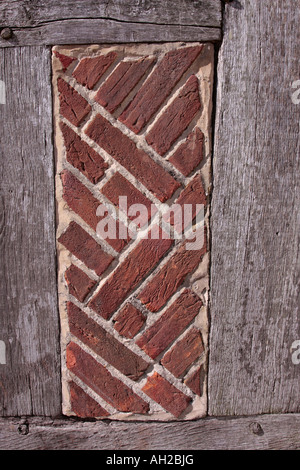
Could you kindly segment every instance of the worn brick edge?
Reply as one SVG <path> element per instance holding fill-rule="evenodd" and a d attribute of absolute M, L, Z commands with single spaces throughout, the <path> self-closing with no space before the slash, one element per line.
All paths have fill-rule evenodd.
<path fill-rule="evenodd" d="M 73 380 L 90 396 L 96 400 L 102 407 L 104 403 L 106 408 L 110 413 L 114 410 L 103 401 L 66 368 L 66 347 L 70 340 L 74 340 L 70 333 L 66 305 L 70 297 L 64 277 L 65 270 L 72 262 L 88 273 L 91 278 L 96 280 L 96 276 L 81 263 L 76 260 L 61 244 L 57 243 L 59 312 L 61 325 L 61 349 L 62 393 L 63 399 L 62 408 L 63 414 L 70 416 L 74 415 L 70 408 L 70 395 L 69 382 Z M 207 43 L 204 47 L 200 56 L 192 66 L 193 72 L 198 76 L 202 109 L 197 123 L 204 135 L 204 165 L 200 168 L 206 192 L 210 194 L 211 184 L 211 125 L 214 52 L 214 45 Z M 188 373 L 190 377 L 201 363 L 206 367 L 206 374 L 203 385 L 203 396 L 194 398 L 194 408 L 181 418 L 187 420 L 207 416 L 207 370 L 209 322 L 208 317 L 209 273 L 209 261 L 210 257 L 208 252 L 196 271 L 189 277 L 189 284 L 196 293 L 201 293 L 205 288 L 205 303 L 197 317 L 195 324 L 201 329 L 205 351 L 201 361 L 192 366 Z M 56 191 L 57 239 L 71 220 L 80 220 L 77 216 L 70 212 L 62 198 L 62 187 L 59 174 L 66 167 L 64 163 L 64 146 L 59 124 L 60 120 L 57 81 L 63 70 L 61 62 L 53 54 L 53 103 L 56 173 L 55 181 Z M 180 47 L 198 45 L 198 43 L 185 43 L 145 44 L 135 45 L 131 44 L 113 45 L 92 45 L 76 47 L 68 46 L 56 46 L 52 49 L 60 53 L 79 59 L 83 57 L 96 55 L 100 53 L 107 53 L 113 50 L 124 51 L 124 56 L 129 54 L 136 55 L 143 54 L 143 50 L 148 55 L 154 54 L 158 51 L 168 51 Z M 170 421 L 176 419 L 166 412 L 155 402 L 151 401 L 147 395 L 139 393 L 147 401 L 152 404 L 153 414 L 147 416 L 118 412 L 109 415 L 109 419 L 149 421 L 153 420 Z M 89 93 L 73 81 L 72 85 L 85 99 Z M 207 227 L 208 245 L 209 247 L 209 206 L 208 204 L 205 223 Z M 155 115 L 154 123 L 167 106 L 170 98 L 167 98 L 164 107 Z M 171 153 L 173 153 L 187 135 L 187 131 L 185 131 Z M 95 320 L 101 322 L 88 308 L 84 310 Z M 174 95 L 183 84 L 181 80 L 170 96 Z M 98 152 L 98 147 L 89 140 L 88 144 Z M 122 125 L 122 131 L 132 136 L 131 132 Z M 88 233 L 92 233 L 86 224 L 80 223 Z M 100 182 L 101 187 L 109 178 L 105 177 Z M 76 341 L 86 351 L 88 349 L 78 341 Z M 171 297 L 171 301 L 177 296 L 178 292 Z M 86 140 L 83 132 L 79 132 L 82 137 Z M 167 161 L 165 162 L 166 168 L 170 168 Z M 144 128 L 148 130 L 152 124 L 150 121 L 150 125 Z M 186 286 L 185 282 L 179 292 Z M 76 302 L 80 308 L 80 302 Z M 74 68 L 72 63 L 70 69 Z M 146 134 L 145 129 L 142 135 Z M 109 246 L 105 245 L 109 251 Z M 151 274 L 147 279 L 151 279 Z"/>

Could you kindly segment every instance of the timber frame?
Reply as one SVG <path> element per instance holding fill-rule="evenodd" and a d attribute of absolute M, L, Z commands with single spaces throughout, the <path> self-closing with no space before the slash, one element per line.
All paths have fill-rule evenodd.
<path fill-rule="evenodd" d="M 292 100 L 292 84 L 299 79 L 300 13 L 293 0 L 234 0 L 225 4 L 219 0 L 141 0 L 85 1 L 53 0 L 35 2 L 3 0 L 0 4 L 0 78 L 6 86 L 6 105 L 1 104 L 1 156 L 0 229 L 1 299 L 0 338 L 6 344 L 7 364 L 0 364 L 0 449 L 161 449 L 162 438 L 166 449 L 300 449 L 300 364 L 292 363 L 291 350 L 293 342 L 300 339 L 299 298 L 300 164 L 299 138 L 300 106 Z M 197 421 L 157 423 L 92 422 L 61 416 L 60 340 L 56 277 L 54 173 L 51 74 L 51 46 L 61 44 L 147 42 L 214 42 L 216 62 L 213 127 L 213 189 L 211 205 L 210 336 L 208 383 L 208 417 Z"/>

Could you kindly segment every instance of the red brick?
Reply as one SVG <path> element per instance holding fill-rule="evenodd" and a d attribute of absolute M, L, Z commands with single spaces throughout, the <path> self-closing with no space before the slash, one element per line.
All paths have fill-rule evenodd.
<path fill-rule="evenodd" d="M 77 59 L 60 53 L 58 51 L 54 51 L 54 55 L 59 59 L 63 67 L 62 69 L 64 73 L 65 72 L 71 63 Z"/>
<path fill-rule="evenodd" d="M 103 251 L 97 242 L 81 227 L 76 223 L 73 220 L 62 235 L 57 240 L 62 244 L 75 256 L 80 260 L 89 268 L 93 270 L 99 276 L 104 272 L 114 259 L 112 256 Z"/>
<path fill-rule="evenodd" d="M 106 217 L 106 220 L 112 220 L 112 217 L 108 215 L 107 211 L 104 213 L 107 215 L 99 216 L 96 215 L 97 209 L 100 205 L 103 205 L 73 174 L 67 170 L 65 170 L 61 173 L 61 177 L 63 185 L 63 197 L 69 207 L 85 221 L 92 229 L 96 231 L 99 221 Z M 117 220 L 116 225 L 117 225 L 116 238 L 106 238 L 106 240 L 116 251 L 120 252 L 129 241 L 119 238 L 119 226 L 120 224 Z M 113 221 L 114 225 L 115 221 Z"/>
<path fill-rule="evenodd" d="M 204 350 L 203 343 L 201 336 L 200 331 L 195 328 L 191 328 L 188 333 L 169 350 L 164 356 L 161 361 L 161 364 L 169 370 L 174 376 L 179 377 L 189 368 L 196 359 L 200 357 Z"/>
<path fill-rule="evenodd" d="M 66 360 L 68 369 L 76 375 L 81 380 L 108 403 L 114 407 L 119 411 L 126 412 L 131 412 L 144 414 L 149 411 L 149 405 L 120 380 L 112 375 L 109 371 L 92 357 L 84 351 L 76 344 L 72 342 L 67 346 L 66 353 Z"/>
<path fill-rule="evenodd" d="M 128 208 L 134 204 L 142 204 L 146 207 L 148 211 L 148 215 L 146 218 L 140 217 L 140 228 L 151 218 L 151 201 L 145 196 L 134 186 L 125 178 L 119 173 L 115 173 L 112 177 L 103 187 L 101 191 L 113 204 L 119 207 L 119 196 L 126 196 Z M 132 216 L 127 216 L 132 220 L 138 216 L 134 215 Z"/>
<path fill-rule="evenodd" d="M 186 242 L 182 244 L 178 250 L 175 253 L 145 287 L 139 295 L 138 297 L 141 302 L 145 304 L 148 309 L 153 312 L 157 312 L 168 300 L 184 282 L 188 274 L 194 271 L 198 266 L 202 258 L 206 251 L 206 237 L 204 245 L 201 250 L 186 250 Z"/>
<path fill-rule="evenodd" d="M 104 83 L 100 88 L 95 97 L 96 101 L 103 106 L 110 112 L 113 113 L 138 83 L 150 66 L 154 63 L 155 59 L 144 58 L 136 61 L 122 61 Z"/>
<path fill-rule="evenodd" d="M 70 330 L 71 333 L 88 346 L 97 354 L 127 377 L 135 381 L 141 377 L 150 364 L 148 363 L 129 349 L 110 334 L 96 322 L 87 316 L 84 312 L 71 302 L 68 302 L 67 306 Z"/>
<path fill-rule="evenodd" d="M 203 160 L 203 146 L 204 136 L 200 129 L 196 127 L 193 132 L 191 132 L 185 142 L 181 144 L 178 148 L 172 155 L 169 160 L 184 176 L 188 176 Z"/>
<path fill-rule="evenodd" d="M 144 84 L 119 118 L 120 121 L 127 125 L 130 129 L 136 133 L 140 132 L 158 110 L 183 75 L 200 53 L 203 46 L 194 46 L 171 51 L 165 55 Z"/>
<path fill-rule="evenodd" d="M 81 85 L 85 86 L 89 89 L 93 89 L 98 81 L 115 60 L 118 55 L 114 52 L 107 53 L 108 54 L 90 58 L 83 58 L 73 72 L 73 76 Z"/>
<path fill-rule="evenodd" d="M 83 120 L 91 111 L 91 107 L 87 101 L 73 88 L 66 82 L 62 78 L 58 78 L 57 82 L 59 94 L 60 106 L 60 112 L 62 115 L 64 117 L 74 125 L 78 127 Z"/>
<path fill-rule="evenodd" d="M 145 318 L 141 311 L 134 307 L 132 304 L 128 303 L 122 309 L 115 318 L 114 328 L 117 330 L 120 335 L 131 339 L 135 336 L 142 327 L 145 321 Z"/>
<path fill-rule="evenodd" d="M 172 145 L 192 121 L 201 106 L 199 94 L 198 78 L 193 75 L 189 79 L 179 93 L 156 122 L 147 135 L 146 138 L 147 143 L 152 146 L 157 153 L 162 156 L 169 150 Z"/>
<path fill-rule="evenodd" d="M 92 398 L 83 391 L 78 385 L 71 381 L 70 384 L 70 398 L 72 411 L 79 417 L 84 418 L 88 418 L 105 417 L 110 414 L 102 407 Z"/>
<path fill-rule="evenodd" d="M 198 313 L 202 303 L 198 296 L 188 289 L 186 289 L 162 315 L 153 325 L 148 328 L 136 342 L 138 346 L 142 349 L 153 359 L 154 359 L 164 351 L 184 330 Z"/>
<path fill-rule="evenodd" d="M 189 404 L 192 399 L 186 395 L 182 392 L 156 372 L 154 372 L 153 375 L 148 378 L 147 382 L 142 389 L 147 395 L 158 403 L 166 410 L 171 413 L 177 418 L 185 411 Z"/>
<path fill-rule="evenodd" d="M 81 302 L 85 301 L 84 300 L 91 291 L 95 285 L 97 281 L 92 280 L 89 276 L 75 265 L 71 264 L 71 265 L 65 272 L 65 278 L 69 289 L 69 293 L 75 297 Z"/>
<path fill-rule="evenodd" d="M 142 239 L 132 251 L 128 255 L 126 259 L 119 265 L 101 288 L 91 300 L 88 304 L 93 310 L 104 318 L 109 319 L 114 312 L 140 282 L 155 266 L 172 245 L 173 241 L 169 239 L 153 239 Z"/>
<path fill-rule="evenodd" d="M 202 181 L 202 178 L 200 174 L 197 174 L 193 179 L 184 189 L 180 194 L 175 203 L 184 208 L 184 204 L 185 205 L 191 204 L 191 216 L 188 212 L 185 218 L 184 216 L 181 223 L 177 222 L 172 212 L 170 218 L 170 222 L 174 227 L 178 233 L 182 233 L 183 229 L 188 227 L 194 219 L 199 211 L 199 207 L 196 205 L 206 205 L 206 196 Z"/>
<path fill-rule="evenodd" d="M 195 371 L 184 381 L 185 385 L 189 387 L 194 393 L 200 396 L 204 395 L 203 394 L 203 387 L 205 376 L 205 370 L 203 365 L 202 365 Z"/>
<path fill-rule="evenodd" d="M 170 198 L 175 191 L 180 185 L 172 176 L 153 160 L 150 157 L 144 150 L 138 149 L 133 141 L 114 126 L 101 115 L 97 115 L 93 121 L 89 125 L 85 132 L 93 140 L 108 153 L 134 176 L 162 202 Z"/>
<path fill-rule="evenodd" d="M 61 121 L 60 126 L 64 139 L 66 150 L 66 157 L 67 161 L 82 173 L 82 174 L 88 178 L 91 183 L 95 184 L 99 182 L 108 166 L 101 156 L 86 143 L 68 126 Z"/>

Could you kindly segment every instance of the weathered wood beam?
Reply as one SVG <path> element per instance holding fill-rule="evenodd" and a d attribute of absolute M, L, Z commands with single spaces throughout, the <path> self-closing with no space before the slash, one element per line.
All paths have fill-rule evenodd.
<path fill-rule="evenodd" d="M 82 0 L 40 0 L 36 2 L 29 2 L 25 0 L 2 0 L 0 4 L 0 26 L 19 27 L 28 27 L 38 26 L 44 23 L 60 20 L 84 19 L 109 19 L 124 22 L 151 23 L 165 25 L 199 26 L 220 28 L 221 20 L 221 0 L 200 0 L 196 1 L 184 0 L 117 0 L 103 1 L 85 0 L 83 5 Z"/>
<path fill-rule="evenodd" d="M 32 27 L 18 27 L 12 28 L 12 37 L 7 40 L 0 38 L 0 47 L 4 48 L 9 47 L 35 45 L 45 45 L 105 43 L 148 42 L 196 41 L 208 41 L 212 42 L 221 40 L 221 30 L 216 28 L 167 24 L 166 25 L 146 23 L 128 22 L 121 22 L 109 19 L 71 19 L 69 20 L 59 20 Z"/>
<path fill-rule="evenodd" d="M 0 449 L 13 450 L 111 450 L 115 451 L 122 450 L 228 450 L 271 450 L 300 449 L 300 414 L 295 415 L 269 415 L 221 419 L 217 418 L 211 418 L 188 422 L 150 423 L 126 422 L 86 422 L 69 419 L 50 420 L 43 418 L 31 418 L 27 420 L 13 419 L 0 419 Z"/>
<path fill-rule="evenodd" d="M 300 366 L 292 362 L 291 347 L 294 341 L 300 339 L 299 298 L 300 259 L 299 244 L 300 218 L 300 138 L 299 134 L 300 106 L 292 101 L 293 82 L 299 79 L 300 38 L 299 33 L 300 11 L 293 0 L 252 0 L 239 0 L 226 5 L 224 20 L 224 39 L 219 53 L 217 106 L 213 163 L 214 185 L 212 202 L 211 232 L 212 236 L 211 281 L 211 316 L 209 382 L 209 414 L 214 415 L 232 415 L 300 411 Z"/>
<path fill-rule="evenodd" d="M 0 49 L 0 78 L 4 82 L 6 103 L 0 104 L 1 136 L 0 156 L 1 162 L 0 185 L 1 189 L 0 256 L 1 275 L 0 290 L 0 340 L 5 342 L 5 363 L 0 364 L 0 416 L 28 415 L 58 415 L 61 409 L 60 381 L 59 326 L 57 304 L 55 239 L 54 168 L 52 133 L 51 62 L 51 51 L 44 47 L 24 48 Z"/>

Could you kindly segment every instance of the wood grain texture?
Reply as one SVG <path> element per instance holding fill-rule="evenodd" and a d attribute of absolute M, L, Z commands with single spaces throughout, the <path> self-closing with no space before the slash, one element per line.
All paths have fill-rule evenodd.
<path fill-rule="evenodd" d="M 219 54 L 217 107 L 213 172 L 214 186 L 212 201 L 211 318 L 209 382 L 209 415 L 243 415 L 262 413 L 298 412 L 300 408 L 300 366 L 292 363 L 290 349 L 293 341 L 300 338 L 299 308 L 300 304 L 299 292 L 300 170 L 299 131 L 300 106 L 292 103 L 292 82 L 299 79 L 299 63 L 300 43 L 299 36 L 300 10 L 293 1 L 269 0 L 239 0 L 226 5 L 224 20 L 224 40 Z"/>
<path fill-rule="evenodd" d="M 221 21 L 221 0 L 200 0 L 196 1 L 184 0 L 108 0 L 84 0 L 84 6 L 82 0 L 39 0 L 38 2 L 25 0 L 2 0 L 0 6 L 0 12 L 1 22 L 2 26 L 21 27 L 36 26 L 46 22 L 51 22 L 64 19 L 94 18 L 113 19 L 117 21 L 125 21 L 141 23 L 148 23 L 201 26 L 220 27 Z"/>
<path fill-rule="evenodd" d="M 170 24 L 163 25 L 159 24 L 130 22 L 122 22 L 109 19 L 87 19 L 79 19 L 59 20 L 45 23 L 31 27 L 12 28 L 13 32 L 11 39 L 5 40 L 0 37 L 0 47 L 4 48 L 9 47 L 35 45 L 45 45 L 105 43 L 142 42 L 160 42 L 183 41 L 208 41 L 212 42 L 221 40 L 221 29 L 207 27 L 174 25 Z"/>
<path fill-rule="evenodd" d="M 36 418 L 31 418 L 26 421 L 18 419 L 0 419 L 0 450 L 7 450 L 121 450 L 228 450 L 291 450 L 300 449 L 300 414 L 294 415 L 269 415 L 222 419 L 210 418 L 197 421 L 170 423 L 131 423 L 102 421 L 104 422 L 88 422 L 63 419 L 55 420 Z"/>
<path fill-rule="evenodd" d="M 52 131 L 51 66 L 50 51 L 43 47 L 28 48 L 0 49 L 0 76 L 6 85 L 6 104 L 1 104 L 0 148 L 1 160 L 1 199 L 0 258 L 1 273 L 0 294 L 0 339 L 5 342 L 7 351 L 6 364 L 0 365 L 0 415 L 5 416 L 28 415 L 58 415 L 61 409 L 60 380 L 59 330 L 58 322 L 55 253 L 55 218 Z"/>

